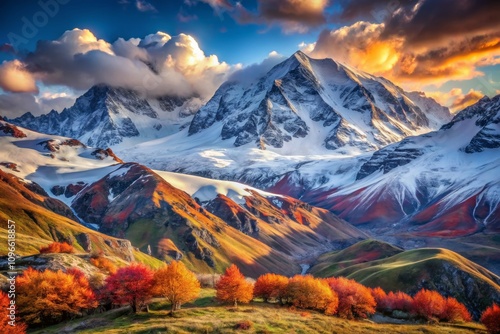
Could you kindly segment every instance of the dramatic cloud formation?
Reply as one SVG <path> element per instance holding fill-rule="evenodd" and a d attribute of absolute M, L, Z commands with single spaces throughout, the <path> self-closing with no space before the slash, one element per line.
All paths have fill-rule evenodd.
<path fill-rule="evenodd" d="M 24 65 L 18 59 L 13 61 L 9 61 L 3 62 L 0 66 L 0 88 L 6 91 L 11 92 L 17 93 L 24 92 L 38 92 L 35 81 L 33 77 L 26 69 Z"/>
<path fill-rule="evenodd" d="M 81 92 L 97 84 L 104 84 L 132 89 L 141 93 L 145 96 L 196 96 L 207 100 L 222 83 L 235 71 L 241 69 L 241 65 L 232 66 L 220 61 L 216 55 L 206 56 L 193 37 L 183 34 L 173 37 L 161 31 L 142 38 L 134 38 L 127 40 L 120 38 L 112 43 L 99 39 L 88 30 L 75 29 L 65 32 L 58 40 L 48 41 L 39 41 L 35 50 L 18 60 L 6 62 L 0 65 L 0 86 L 5 92 L 26 93 L 38 93 L 37 81 L 47 86 L 62 85 Z M 2 94 L 0 98 L 0 111 L 4 114 L 29 111 L 36 113 L 46 112 L 48 108 L 66 107 L 70 98 L 63 96 L 34 97 L 29 94 Z"/>
<path fill-rule="evenodd" d="M 438 86 L 449 80 L 466 80 L 483 75 L 479 67 L 500 64 L 500 21 L 498 17 L 500 10 L 500 2 L 467 0 L 431 0 L 387 2 L 379 0 L 346 0 L 338 2 L 342 9 L 333 19 L 352 24 L 332 31 L 326 30 L 322 32 L 311 53 L 318 57 L 332 57 L 374 74 L 381 75 L 404 85 L 416 88 L 431 84 Z M 351 23 L 361 18 L 377 23 L 360 22 Z"/>
<path fill-rule="evenodd" d="M 27 83 L 29 78 L 33 87 L 34 78 L 48 85 L 63 85 L 80 90 L 88 89 L 93 85 L 102 83 L 114 86 L 130 88 L 149 96 L 169 95 L 188 96 L 195 95 L 205 98 L 209 97 L 231 72 L 239 68 L 219 61 L 216 55 L 206 56 L 191 36 L 183 34 L 173 37 L 165 33 L 159 32 L 140 39 L 125 40 L 120 38 L 112 44 L 96 37 L 88 30 L 75 29 L 66 32 L 56 41 L 40 41 L 35 51 L 29 54 L 22 60 Z M 24 84 L 24 90 L 17 89 L 17 91 L 29 91 Z M 11 87 L 10 92 L 16 87 Z"/>

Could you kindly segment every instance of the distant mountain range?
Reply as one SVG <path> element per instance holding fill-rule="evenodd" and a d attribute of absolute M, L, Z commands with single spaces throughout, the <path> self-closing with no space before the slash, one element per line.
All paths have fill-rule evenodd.
<path fill-rule="evenodd" d="M 106 147 L 115 146 L 120 144 L 131 145 L 138 141 L 144 141 L 162 137 L 176 132 L 181 128 L 188 125 L 193 113 L 197 111 L 203 102 L 196 97 L 188 98 L 168 97 L 146 98 L 135 92 L 127 89 L 99 85 L 93 87 L 83 95 L 78 98 L 73 106 L 65 109 L 60 113 L 54 110 L 47 114 L 35 117 L 29 112 L 18 118 L 9 121 L 13 123 L 42 133 L 65 136 L 77 139 L 87 145 L 95 147 Z"/>

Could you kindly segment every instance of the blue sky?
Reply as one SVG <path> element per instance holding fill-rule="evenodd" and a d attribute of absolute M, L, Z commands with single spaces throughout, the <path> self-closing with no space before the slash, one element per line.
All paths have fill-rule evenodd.
<path fill-rule="evenodd" d="M 28 43 L 22 45 L 22 49 L 31 51 L 35 48 L 37 40 L 55 40 L 65 31 L 75 28 L 88 28 L 99 38 L 109 41 L 113 41 L 120 37 L 125 38 L 142 37 L 160 30 L 171 35 L 185 33 L 194 36 L 206 54 L 216 54 L 222 60 L 232 64 L 237 63 L 249 64 L 261 61 L 273 50 L 285 55 L 290 55 L 298 49 L 298 45 L 302 42 L 310 43 L 316 40 L 320 27 L 304 34 L 284 34 L 278 26 L 270 27 L 258 24 L 240 25 L 225 13 L 218 14 L 211 6 L 205 3 L 196 3 L 189 5 L 184 1 L 149 1 L 157 11 L 140 12 L 132 0 L 124 4 L 116 0 L 69 0 L 67 4 L 59 5 L 59 12 L 42 27 L 38 28 L 39 32 L 32 38 L 27 39 Z M 37 1 L 24 1 L 22 6 L 16 1 L 2 1 L 2 20 L 0 20 L 0 44 L 9 43 L 8 33 L 12 32 L 22 36 L 23 16 L 33 23 L 33 15 L 42 10 Z M 249 8 L 256 8 L 256 1 L 241 1 Z M 0 60 L 13 59 L 13 55 L 1 53 Z M 178 19 L 180 14 L 191 20 L 185 23 Z"/>
<path fill-rule="evenodd" d="M 159 94 L 197 94 L 207 99 L 226 78 L 246 66 L 257 63 L 273 64 L 301 48 L 313 58 L 330 57 L 372 74 L 386 77 L 407 90 L 420 90 L 456 111 L 476 101 L 485 94 L 492 96 L 500 92 L 500 3 L 483 0 L 408 0 L 397 2 L 378 0 L 154 0 L 51 0 L 27 1 L 2 0 L 0 11 L 0 114 L 13 116 L 26 111 L 40 113 L 69 106 L 77 96 L 94 84 L 103 83 L 134 88 L 137 84 L 135 77 L 152 76 L 164 89 L 146 93 Z M 154 48 L 145 47 L 146 40 L 155 40 L 158 45 Z M 269 57 L 271 51 L 277 52 L 283 57 Z M 151 62 L 157 67 L 152 71 Z"/>

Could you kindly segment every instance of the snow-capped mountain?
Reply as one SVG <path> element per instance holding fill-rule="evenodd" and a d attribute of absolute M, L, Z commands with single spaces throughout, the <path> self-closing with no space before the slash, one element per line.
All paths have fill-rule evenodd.
<path fill-rule="evenodd" d="M 219 88 L 212 99 L 197 112 L 189 128 L 189 135 L 213 131 L 220 133 L 221 140 L 229 140 L 237 147 L 249 144 L 263 149 L 267 147 L 280 148 L 304 145 L 323 147 L 329 150 L 339 149 L 365 151 L 377 149 L 411 135 L 427 132 L 438 127 L 451 119 L 448 109 L 417 93 L 407 93 L 386 79 L 372 76 L 336 62 L 331 59 L 312 59 L 299 51 L 283 62 L 275 66 L 263 77 L 250 85 L 237 82 L 227 82 Z"/>
<path fill-rule="evenodd" d="M 462 236 L 483 231 L 500 233 L 500 94 L 492 99 L 485 97 L 473 105 L 459 112 L 452 120 L 437 131 L 414 137 L 409 137 L 400 142 L 388 146 L 374 153 L 369 160 L 362 164 L 351 184 L 340 185 L 333 182 L 306 194 L 303 199 L 320 206 L 329 208 L 354 224 L 363 224 L 393 233 L 397 230 L 407 232 L 415 235 L 449 237 Z"/>
<path fill-rule="evenodd" d="M 199 108 L 202 102 L 197 98 L 183 98 L 173 97 L 145 98 L 130 90 L 100 85 L 96 85 L 78 98 L 73 106 L 65 109 L 60 113 L 54 110 L 47 114 L 35 117 L 29 112 L 20 117 L 8 121 L 39 132 L 75 138 L 90 146 L 98 147 L 127 146 L 139 142 L 159 138 L 178 131 L 189 123 L 193 115 Z"/>

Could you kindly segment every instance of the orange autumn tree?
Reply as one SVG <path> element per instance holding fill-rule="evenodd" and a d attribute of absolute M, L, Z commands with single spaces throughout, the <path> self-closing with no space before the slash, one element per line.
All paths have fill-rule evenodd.
<path fill-rule="evenodd" d="M 433 291 L 422 289 L 413 297 L 413 312 L 418 315 L 428 320 L 435 319 L 439 319 L 443 313 L 445 309 L 446 300 L 437 291 Z"/>
<path fill-rule="evenodd" d="M 481 323 L 485 324 L 484 325 L 487 329 L 489 334 L 500 334 L 500 306 L 496 304 L 493 304 L 493 305 L 487 308 L 483 313 L 480 319 Z"/>
<path fill-rule="evenodd" d="M 153 272 L 147 267 L 141 264 L 132 264 L 130 265 L 119 269 L 107 278 L 101 293 L 101 298 L 104 300 L 110 300 L 113 304 L 120 305 L 129 304 L 135 314 L 147 305 L 151 298 L 153 285 Z"/>
<path fill-rule="evenodd" d="M 17 277 L 17 303 L 20 317 L 29 324 L 48 324 L 58 322 L 80 314 L 84 310 L 96 307 L 97 303 L 85 277 L 76 277 L 75 274 L 48 270 L 41 272 L 29 267 L 22 275 Z"/>
<path fill-rule="evenodd" d="M 9 299 L 7 294 L 1 291 L 0 292 L 0 333 L 19 334 L 26 334 L 26 325 L 20 321 L 20 317 L 16 314 L 15 321 L 15 326 L 11 326 L 8 322 L 12 320 L 8 317 L 10 316 L 10 310 L 7 308 L 12 306 L 10 303 L 11 299 Z M 14 308 L 15 310 L 15 305 Z"/>
<path fill-rule="evenodd" d="M 182 262 L 173 261 L 168 265 L 158 270 L 154 273 L 153 280 L 153 294 L 166 298 L 171 304 L 171 312 L 180 309 L 181 305 L 197 298 L 200 291 L 200 283 L 193 272 L 189 271 Z"/>
<path fill-rule="evenodd" d="M 369 289 L 363 285 L 353 280 L 342 277 L 335 278 L 334 276 L 326 280 L 331 289 L 338 295 L 339 304 L 338 307 L 338 313 L 339 317 L 351 319 L 356 318 L 367 318 L 368 315 L 375 313 L 376 302 Z"/>
<path fill-rule="evenodd" d="M 236 265 L 232 264 L 220 278 L 215 287 L 216 289 L 216 299 L 221 302 L 228 303 L 232 303 L 236 308 L 239 303 L 249 303 L 253 298 L 253 284 L 246 281 L 244 277 Z"/>
<path fill-rule="evenodd" d="M 287 287 L 289 280 L 287 277 L 280 275 L 269 273 L 260 276 L 255 283 L 254 288 L 254 297 L 258 297 L 262 298 L 267 302 L 272 299 L 278 300 L 282 304 L 284 303 L 284 299 L 286 295 Z"/>
<path fill-rule="evenodd" d="M 332 315 L 336 313 L 338 304 L 338 296 L 329 287 L 326 281 L 322 279 L 317 279 L 310 275 L 296 275 L 290 279 L 287 288 L 287 297 L 291 304 L 297 307 L 314 309 L 323 311 L 328 315 Z"/>

